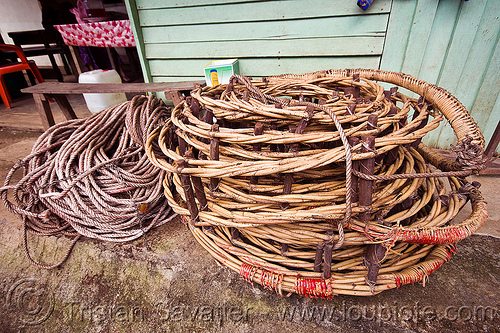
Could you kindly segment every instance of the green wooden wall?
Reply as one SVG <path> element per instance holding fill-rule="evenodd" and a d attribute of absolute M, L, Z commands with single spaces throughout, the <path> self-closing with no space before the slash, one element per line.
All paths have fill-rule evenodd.
<path fill-rule="evenodd" d="M 500 0 L 375 0 L 370 8 L 365 12 L 358 8 L 355 0 L 181 0 L 176 1 L 154 0 L 125 0 L 136 38 L 146 83 L 199 79 L 203 78 L 202 68 L 213 59 L 239 58 L 241 74 L 255 77 L 286 73 L 300 73 L 333 68 L 378 68 L 407 73 L 446 88 L 465 105 L 479 124 L 488 142 L 500 117 L 500 85 L 498 73 L 500 69 L 498 38 L 500 34 Z M 426 136 L 427 144 L 447 149 L 454 139 L 450 126 L 443 126 Z"/>
<path fill-rule="evenodd" d="M 500 34 L 500 0 L 472 0 L 468 1 L 450 0 L 394 0 L 392 6 L 381 65 L 381 69 L 403 72 L 435 84 L 448 90 L 464 104 L 478 124 L 488 143 L 500 118 L 500 46 L 498 41 Z M 429 133 L 424 140 L 429 145 L 442 148 L 447 148 L 456 141 L 451 127 L 444 122 L 440 128 Z"/>
<path fill-rule="evenodd" d="M 148 68 L 150 75 L 147 79 L 156 82 L 203 78 L 203 67 L 213 59 L 239 58 L 241 74 L 252 76 L 264 76 L 286 73 L 299 73 L 329 68 L 352 67 L 378 67 L 382 53 L 391 4 L 391 0 L 377 0 L 365 13 L 356 5 L 356 1 L 340 0 L 296 0 L 274 1 L 244 0 L 183 0 L 175 1 L 153 0 L 127 0 L 135 19 L 134 24 L 143 42 L 144 66 Z"/>

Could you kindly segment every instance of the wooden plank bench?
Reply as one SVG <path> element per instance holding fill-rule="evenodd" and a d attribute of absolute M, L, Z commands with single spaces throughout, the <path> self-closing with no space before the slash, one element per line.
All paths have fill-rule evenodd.
<path fill-rule="evenodd" d="M 97 84 L 77 83 L 45 82 L 22 89 L 22 92 L 32 94 L 41 117 L 44 130 L 55 124 L 51 108 L 50 109 L 49 99 L 54 99 L 57 103 L 68 120 L 77 118 L 76 114 L 65 96 L 71 94 L 96 93 L 135 93 L 158 92 L 164 92 L 166 100 L 171 100 L 175 105 L 181 102 L 185 94 L 192 90 L 204 84 L 204 81 L 185 81 L 181 82 L 153 83 L 125 83 Z"/>

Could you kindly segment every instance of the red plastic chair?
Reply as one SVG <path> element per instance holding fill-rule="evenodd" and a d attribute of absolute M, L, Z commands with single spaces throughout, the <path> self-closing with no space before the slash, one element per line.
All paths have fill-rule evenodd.
<path fill-rule="evenodd" d="M 22 50 L 18 47 L 14 45 L 0 44 L 0 51 L 14 51 L 21 62 L 11 63 L 13 64 L 0 65 L 0 95 L 4 103 L 7 108 L 11 108 L 12 99 L 7 89 L 3 75 L 6 74 L 26 70 L 30 70 L 33 74 L 35 78 L 38 83 L 44 82 L 40 72 L 34 61 L 28 61 Z"/>

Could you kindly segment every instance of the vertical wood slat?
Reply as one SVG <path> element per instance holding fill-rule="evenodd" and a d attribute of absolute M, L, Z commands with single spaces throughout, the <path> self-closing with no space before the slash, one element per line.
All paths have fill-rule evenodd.
<path fill-rule="evenodd" d="M 325 243 L 323 242 L 319 242 L 317 245 L 315 255 L 315 259 L 313 268 L 314 272 L 320 272 L 321 270 L 321 265 L 323 261 L 323 256 Z"/>
<path fill-rule="evenodd" d="M 296 134 L 301 134 L 304 132 L 307 125 L 310 119 L 313 115 L 314 108 L 310 106 L 307 106 L 305 111 L 307 114 L 307 118 L 302 118 L 299 123 L 295 129 L 291 128 L 290 127 L 290 131 L 292 131 Z M 290 194 L 293 182 L 293 173 L 286 173 L 284 181 L 283 194 Z M 298 152 L 298 145 L 299 144 L 295 143 L 290 145 L 289 152 L 294 153 Z M 289 207 L 289 203 L 282 203 L 280 209 L 285 210 Z M 301 100 L 303 97 L 301 94 Z"/>
<path fill-rule="evenodd" d="M 180 173 L 179 175 L 185 196 L 187 208 L 190 214 L 190 224 L 194 226 L 199 220 L 199 211 L 195 201 L 195 197 L 192 186 L 190 176 L 185 174 Z M 186 168 L 188 165 L 187 161 L 183 160 L 178 163 L 179 168 Z"/>
<path fill-rule="evenodd" d="M 323 279 L 327 279 L 331 277 L 331 269 L 333 249 L 333 242 L 330 242 L 325 244 L 323 258 L 324 256 L 323 265 Z M 330 233 L 333 234 L 333 233 L 334 232 Z"/>
<path fill-rule="evenodd" d="M 364 257 L 364 262 L 368 270 L 366 277 L 366 282 L 372 289 L 375 284 L 381 264 L 381 261 L 385 255 L 386 249 L 383 244 L 370 244 L 367 245 Z M 360 195 L 359 202 L 360 206 L 371 206 L 372 202 L 372 194 L 374 182 L 363 179 L 360 179 Z M 375 136 L 362 136 L 363 147 L 362 152 L 369 152 L 374 150 L 375 146 Z M 374 173 L 375 159 L 374 158 L 361 161 L 361 172 L 371 175 Z M 369 130 L 377 128 L 378 119 L 376 115 L 369 115 L 367 123 L 367 129 Z M 359 213 L 360 220 L 366 223 L 367 228 L 370 220 L 371 211 Z M 391 88 L 388 95 L 389 99 L 396 94 L 397 89 Z"/>
<path fill-rule="evenodd" d="M 359 193 L 359 203 L 360 207 L 367 208 L 372 204 L 373 181 L 363 179 L 359 179 L 359 185 L 358 183 Z M 361 160 L 360 167 L 360 172 L 368 175 L 372 175 L 374 170 L 375 162 L 375 158 Z M 374 146 L 374 136 L 362 136 L 363 147 L 362 152 L 364 153 L 372 151 Z M 368 211 L 360 213 L 359 217 L 362 222 L 368 223 L 371 213 L 369 209 Z"/>
<path fill-rule="evenodd" d="M 125 0 L 125 3 L 127 11 L 134 37 L 143 75 L 144 81 L 146 83 L 153 82 L 148 61 L 146 57 L 145 50 L 145 44 L 142 36 L 142 32 L 141 25 L 137 8 L 136 0 Z"/>
<path fill-rule="evenodd" d="M 382 262 L 387 250 L 385 246 L 381 244 L 370 244 L 366 246 L 366 251 L 364 257 L 364 263 L 368 271 L 365 279 L 367 284 L 372 288 L 372 293 L 375 285 Z M 388 226 L 391 223 L 387 222 L 379 221 L 380 224 Z"/>
<path fill-rule="evenodd" d="M 480 88 L 476 99 L 473 106 L 470 111 L 472 116 L 479 124 L 485 138 L 486 142 L 490 142 L 496 127 L 500 122 L 500 42 L 497 37 L 495 50 L 491 57 L 490 62 Z M 500 152 L 500 148 L 497 146 L 492 150 L 495 151 Z M 484 112 L 490 110 L 490 112 Z"/>
<path fill-rule="evenodd" d="M 380 256 L 381 252 L 385 253 L 385 248 L 379 244 L 369 244 L 366 248 L 364 259 L 365 266 L 367 266 L 368 272 L 366 278 L 367 283 L 371 287 L 374 285 L 377 277 L 380 265 L 380 261 L 383 256 Z M 362 207 L 369 207 L 372 203 L 373 182 L 365 179 L 359 179 L 359 190 L 360 194 L 359 199 L 359 205 Z M 374 174 L 375 158 L 361 160 L 360 171 L 368 175 Z M 362 138 L 363 145 L 362 152 L 364 153 L 373 151 L 375 147 L 375 136 L 365 135 Z M 365 227 L 366 229 L 369 225 L 371 210 L 359 214 L 359 218 L 362 222 L 366 223 Z M 377 126 L 377 118 L 374 118 L 372 114 L 369 118 L 367 129 L 372 129 Z"/>
<path fill-rule="evenodd" d="M 188 146 L 186 142 L 182 137 L 178 136 L 177 137 L 178 141 L 179 153 L 181 156 L 184 156 L 187 151 L 188 147 L 187 149 Z"/>
<path fill-rule="evenodd" d="M 359 179 L 359 205 L 362 207 L 370 207 L 372 203 L 373 183 L 375 182 L 364 179 Z M 377 261 L 373 259 L 377 257 L 373 255 L 378 249 L 375 244 L 368 244 L 365 254 L 365 263 L 368 267 L 367 281 L 371 286 L 372 284 L 373 267 L 376 267 Z M 371 158 L 360 161 L 360 171 L 368 175 L 373 175 L 375 164 L 375 158 Z M 375 147 L 375 137 L 370 135 L 363 135 L 362 140 L 363 145 L 362 152 L 364 153 L 373 151 Z M 376 115 L 369 115 L 367 123 L 367 130 L 375 129 L 377 126 L 378 119 Z M 371 215 L 371 210 L 359 214 L 359 219 L 366 224 L 365 228 L 367 228 Z M 391 92 L 386 94 L 386 98 L 390 99 Z"/>
<path fill-rule="evenodd" d="M 492 161 L 493 154 L 495 150 L 496 150 L 500 142 L 500 122 L 499 122 L 485 151 L 486 158 L 487 158 L 486 162 L 486 166 L 490 164 Z"/>
<path fill-rule="evenodd" d="M 262 135 L 264 130 L 264 123 L 260 122 L 258 122 L 255 124 L 254 133 L 255 136 Z M 258 184 L 258 176 L 251 176 L 250 179 L 250 186 Z M 263 145 L 256 143 L 258 144 L 253 144 L 253 148 L 252 146 L 254 152 L 258 152 L 261 150 L 261 146 Z M 251 187 L 250 192 L 253 192 L 252 188 Z"/>
<path fill-rule="evenodd" d="M 281 247 L 281 251 L 280 252 L 282 256 L 288 256 L 289 252 L 289 245 L 285 243 L 283 243 Z"/>
<path fill-rule="evenodd" d="M 213 136 L 210 140 L 210 159 L 216 161 L 220 160 L 219 159 L 219 139 Z M 219 178 L 211 178 L 210 181 L 210 190 L 215 192 L 218 188 L 220 180 Z M 219 130 L 219 126 L 218 124 L 214 124 L 211 128 L 212 133 L 213 132 L 218 132 Z"/>
<path fill-rule="evenodd" d="M 403 66 L 401 71 L 405 73 L 417 73 L 417 77 L 422 64 L 425 49 L 429 40 L 429 37 L 439 1 L 433 0 L 418 0 L 414 16 L 408 41 L 408 46 L 406 50 Z"/>
<path fill-rule="evenodd" d="M 500 152 L 500 146 L 497 144 L 496 146 L 493 142 L 495 135 L 494 135 L 497 129 L 500 125 L 500 93 L 497 97 L 495 104 L 491 113 L 489 117 L 493 120 L 492 121 L 488 121 L 488 125 L 483 133 L 485 137 L 492 145 L 491 151 L 496 151 L 497 153 Z M 495 125 L 496 124 L 494 131 L 493 128 Z"/>
<path fill-rule="evenodd" d="M 202 181 L 200 177 L 192 176 L 191 177 L 191 182 L 193 186 L 194 190 L 194 194 L 197 199 L 198 199 L 199 205 L 199 209 L 200 211 L 204 211 L 208 210 L 208 205 Z M 192 150 L 188 150 L 185 155 L 185 157 L 189 159 L 193 159 L 195 158 L 194 154 Z"/>
<path fill-rule="evenodd" d="M 331 276 L 331 268 L 333 251 L 333 247 L 334 245 L 333 241 L 325 241 L 323 251 L 323 279 L 329 279 Z M 331 237 L 335 234 L 334 233 L 333 229 L 328 229 L 326 232 L 327 235 Z"/>
<path fill-rule="evenodd" d="M 353 174 L 352 172 L 351 177 L 351 193 L 352 191 L 351 198 L 353 203 L 357 202 L 358 200 L 358 177 Z M 349 144 L 352 148 L 353 147 L 360 143 L 359 142 L 359 138 L 355 137 L 350 137 L 349 140 Z M 355 171 L 359 171 L 359 160 L 354 160 L 352 163 L 352 170 Z"/>
<path fill-rule="evenodd" d="M 423 59 L 416 77 L 417 77 L 428 82 L 438 82 L 445 62 L 447 58 L 449 45 L 452 40 L 456 21 L 459 15 L 460 9 L 464 1 L 437 1 L 438 4 L 426 48 L 423 51 Z M 455 54 L 451 54 L 452 58 Z"/>
<path fill-rule="evenodd" d="M 385 41 L 385 45 L 379 68 L 381 69 L 401 72 L 403 66 L 404 58 L 408 45 L 408 41 L 418 0 L 408 0 L 406 1 L 393 1 L 392 4 L 390 18 L 389 18 Z"/>
<path fill-rule="evenodd" d="M 493 31 L 495 21 L 490 23 L 488 17 L 495 14 L 495 8 L 487 8 L 488 3 L 492 5 L 494 1 L 484 0 L 480 0 L 472 6 L 469 4 L 463 4 L 462 9 L 456 23 L 454 36 L 450 43 L 448 55 L 439 81 L 439 85 L 449 90 L 463 103 L 466 108 L 473 106 L 467 103 L 467 95 L 469 95 L 469 89 L 460 89 L 463 84 L 472 86 L 479 80 L 482 73 L 481 67 L 488 65 L 483 62 L 484 57 L 489 55 L 488 42 L 484 43 L 484 38 L 488 39 Z M 468 82 L 461 82 L 467 79 L 472 80 Z M 481 44 L 487 48 L 481 48 Z"/>
<path fill-rule="evenodd" d="M 231 240 L 232 244 L 235 244 L 235 240 L 236 241 L 240 239 L 240 233 L 238 229 L 234 227 L 231 227 L 230 230 L 231 236 Z"/>
<path fill-rule="evenodd" d="M 439 83 L 442 87 L 452 92 L 456 91 L 458 80 L 464 68 L 475 37 L 478 31 L 479 23 L 484 12 L 485 6 L 488 0 L 478 0 L 473 3 L 475 4 L 463 2 L 454 27 L 454 33 L 448 47 L 447 57 L 440 74 Z"/>
<path fill-rule="evenodd" d="M 371 206 L 372 202 L 373 184 L 375 182 L 360 178 L 359 181 L 359 207 L 367 207 Z M 360 163 L 360 172 L 369 175 L 373 175 L 375 166 L 375 158 L 364 159 Z M 375 137 L 371 135 L 363 135 L 361 139 L 363 144 L 362 148 L 362 152 L 366 153 L 374 151 L 375 145 Z M 377 128 L 377 124 L 378 118 L 376 115 L 369 115 L 367 123 L 367 129 L 370 130 Z M 371 212 L 367 211 L 359 214 L 359 219 L 363 222 L 368 223 L 370 219 Z"/>
<path fill-rule="evenodd" d="M 293 173 L 285 173 L 284 175 L 283 188 L 282 194 L 286 195 L 291 193 L 291 191 L 293 183 Z M 281 202 L 280 206 L 282 210 L 285 210 L 289 208 L 290 204 L 285 202 Z M 296 129 L 295 125 L 290 125 L 290 127 L 289 132 L 293 133 L 295 132 L 297 128 Z M 288 152 L 292 152 L 292 148 L 288 148 Z"/>

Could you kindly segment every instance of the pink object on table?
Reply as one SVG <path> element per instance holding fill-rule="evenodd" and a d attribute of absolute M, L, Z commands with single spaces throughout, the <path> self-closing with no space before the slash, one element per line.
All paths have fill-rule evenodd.
<path fill-rule="evenodd" d="M 66 45 L 81 46 L 110 47 L 135 47 L 135 40 L 131 28 L 130 20 L 120 20 L 118 21 L 107 21 L 77 24 L 56 25 L 54 26 L 61 34 Z"/>

